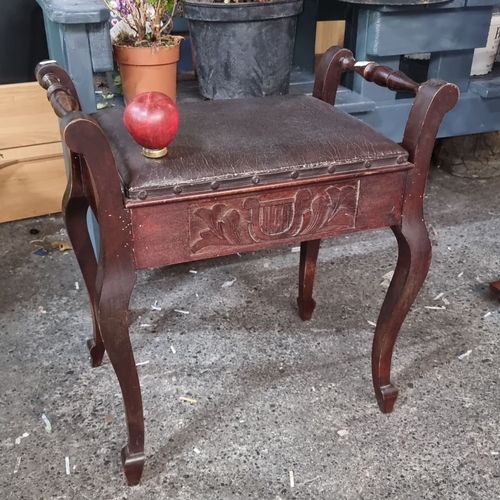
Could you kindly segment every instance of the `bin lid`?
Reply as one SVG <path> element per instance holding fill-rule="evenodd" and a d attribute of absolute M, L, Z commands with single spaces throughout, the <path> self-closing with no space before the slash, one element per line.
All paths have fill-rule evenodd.
<path fill-rule="evenodd" d="M 402 7 L 407 6 L 416 6 L 420 5 L 425 6 L 431 4 L 450 3 L 454 0 L 339 0 L 337 1 L 348 3 L 358 4 L 372 6 Z M 458 7 L 462 5 L 457 5 Z"/>
<path fill-rule="evenodd" d="M 50 21 L 61 24 L 76 24 L 99 23 L 107 21 L 110 17 L 110 13 L 102 0 L 37 0 L 45 15 Z"/>

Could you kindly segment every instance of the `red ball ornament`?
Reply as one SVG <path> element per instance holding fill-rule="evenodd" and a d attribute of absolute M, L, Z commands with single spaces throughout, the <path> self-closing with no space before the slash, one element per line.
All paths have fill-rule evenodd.
<path fill-rule="evenodd" d="M 156 92 L 146 92 L 138 95 L 131 101 L 125 109 L 124 116 L 124 122 L 126 127 L 130 134 L 137 143 L 143 147 L 143 155 L 150 158 L 159 158 L 167 155 L 167 147 L 173 140 L 178 130 L 180 118 L 177 108 L 172 99 L 162 93 Z"/>

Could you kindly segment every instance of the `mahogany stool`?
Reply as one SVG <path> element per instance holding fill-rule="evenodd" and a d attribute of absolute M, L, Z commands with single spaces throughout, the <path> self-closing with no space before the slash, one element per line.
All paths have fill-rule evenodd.
<path fill-rule="evenodd" d="M 63 69 L 51 61 L 37 66 L 37 78 L 61 120 L 62 136 L 71 153 L 71 172 L 63 203 L 64 220 L 90 296 L 94 329 L 89 345 L 93 366 L 99 366 L 106 350 L 122 390 L 128 431 L 128 442 L 121 454 L 128 485 L 138 484 L 144 467 L 144 425 L 141 392 L 128 329 L 128 305 L 137 275 L 135 271 L 291 244 L 301 244 L 299 276 L 298 309 L 302 320 L 310 319 L 314 310 L 313 287 L 315 268 L 321 239 L 390 226 L 398 241 L 399 255 L 395 272 L 379 315 L 373 341 L 372 366 L 374 391 L 382 412 L 391 413 L 399 390 L 390 381 L 391 356 L 399 330 L 428 273 L 431 259 L 431 245 L 423 218 L 423 197 L 433 145 L 443 116 L 457 103 L 459 92 L 455 85 L 434 79 L 420 85 L 398 71 L 369 62 L 355 62 L 351 51 L 334 47 L 325 54 L 317 72 L 313 96 L 286 96 L 180 104 L 181 126 L 166 158 L 146 159 L 123 125 L 123 109 L 111 108 L 89 115 L 82 113 L 74 85 Z M 367 125 L 333 106 L 340 79 L 345 71 L 355 71 L 368 80 L 392 90 L 416 93 L 401 147 Z M 90 205 L 100 225 L 100 255 L 96 262 L 86 223 L 86 211 Z"/>

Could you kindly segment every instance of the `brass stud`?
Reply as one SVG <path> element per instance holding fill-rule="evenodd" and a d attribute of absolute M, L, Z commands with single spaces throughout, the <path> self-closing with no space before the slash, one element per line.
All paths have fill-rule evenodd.
<path fill-rule="evenodd" d="M 178 195 L 182 193 L 182 187 L 180 186 L 175 186 L 173 189 L 174 194 L 177 194 Z"/>
<path fill-rule="evenodd" d="M 399 156 L 397 159 L 397 163 L 400 164 L 402 164 L 406 162 L 407 161 L 407 157 L 405 156 Z"/>
<path fill-rule="evenodd" d="M 370 161 L 365 161 L 364 166 L 364 167 L 368 169 L 369 168 L 372 166 L 372 162 Z"/>
<path fill-rule="evenodd" d="M 257 184 L 261 181 L 260 180 L 259 176 L 256 175 L 252 177 L 251 181 L 253 184 Z"/>
<path fill-rule="evenodd" d="M 143 200 L 147 198 L 147 192 L 145 190 L 141 190 L 138 194 L 138 198 Z"/>
<path fill-rule="evenodd" d="M 213 181 L 210 186 L 212 190 L 217 190 L 219 187 L 219 182 L 217 181 Z"/>
<path fill-rule="evenodd" d="M 290 177 L 293 179 L 297 179 L 299 176 L 299 172 L 297 171 L 293 171 L 290 173 Z"/>
<path fill-rule="evenodd" d="M 332 165 L 327 168 L 328 173 L 332 174 L 335 173 L 336 169 L 336 167 Z"/>

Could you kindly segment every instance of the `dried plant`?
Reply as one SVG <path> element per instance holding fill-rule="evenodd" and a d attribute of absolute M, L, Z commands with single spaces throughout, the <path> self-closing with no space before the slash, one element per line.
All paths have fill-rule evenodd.
<path fill-rule="evenodd" d="M 180 0 L 104 0 L 111 12 L 117 17 L 125 22 L 136 35 L 132 37 L 123 37 L 123 44 L 132 43 L 135 45 L 146 45 L 159 44 L 178 43 L 181 37 L 173 37 L 170 35 L 173 25 L 173 19 L 178 12 Z"/>

